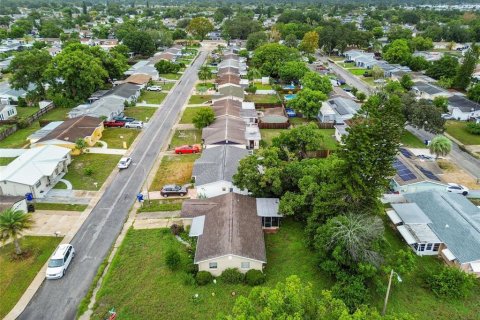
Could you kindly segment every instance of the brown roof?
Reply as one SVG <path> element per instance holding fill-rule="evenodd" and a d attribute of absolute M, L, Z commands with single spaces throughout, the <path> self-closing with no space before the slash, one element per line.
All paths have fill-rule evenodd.
<path fill-rule="evenodd" d="M 127 78 L 126 78 L 124 82 L 140 85 L 147 84 L 151 79 L 152 78 L 151 75 L 143 74 L 134 74 L 132 75 L 131 75 Z"/>
<path fill-rule="evenodd" d="M 188 217 L 205 216 L 203 228 L 203 232 L 198 238 L 195 256 L 195 263 L 227 255 L 235 255 L 264 262 L 266 262 L 266 255 L 264 237 L 261 223 L 261 219 L 257 214 L 256 198 L 231 192 L 220 196 L 204 199 L 187 200 L 183 202 L 181 216 Z"/>
<path fill-rule="evenodd" d="M 222 117 L 217 119 L 216 119 L 214 123 L 207 127 L 203 128 L 202 133 L 202 138 L 206 145 L 219 144 L 247 144 L 245 137 L 245 128 L 246 126 L 244 120 L 227 117 Z"/>
<path fill-rule="evenodd" d="M 229 83 L 236 84 L 240 84 L 240 76 L 236 74 L 224 74 L 218 77 L 217 76 L 216 82 L 220 85 Z"/>
<path fill-rule="evenodd" d="M 162 54 L 156 55 L 151 58 L 150 59 L 151 62 L 155 64 L 156 63 L 162 60 L 165 60 L 170 61 L 174 59 L 175 55 L 169 52 L 163 52 Z"/>
<path fill-rule="evenodd" d="M 222 67 L 224 68 L 219 68 L 217 75 L 219 77 L 228 74 L 239 75 L 239 69 L 230 67 Z"/>
<path fill-rule="evenodd" d="M 240 117 L 240 112 L 242 108 L 242 102 L 240 101 L 229 98 L 229 99 L 220 100 L 213 103 L 212 107 L 215 113 L 215 117 L 227 116 Z"/>
<path fill-rule="evenodd" d="M 234 53 L 227 53 L 222 56 L 222 60 L 233 59 L 238 60 L 240 59 L 239 55 L 238 55 Z"/>
<path fill-rule="evenodd" d="M 98 118 L 89 116 L 82 116 L 66 120 L 47 135 L 38 141 L 37 143 L 50 140 L 60 140 L 75 143 L 76 140 L 80 138 L 84 138 L 91 135 L 94 131 L 97 128 L 101 125 L 103 121 Z"/>
<path fill-rule="evenodd" d="M 0 212 L 2 212 L 2 211 L 10 208 L 16 203 L 25 199 L 24 197 L 20 196 L 7 196 L 3 195 L 1 196 L 0 197 Z"/>

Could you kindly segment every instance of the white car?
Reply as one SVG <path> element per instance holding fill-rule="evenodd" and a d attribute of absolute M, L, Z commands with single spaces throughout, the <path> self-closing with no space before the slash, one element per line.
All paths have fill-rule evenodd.
<path fill-rule="evenodd" d="M 446 189 L 447 192 L 450 192 L 464 195 L 464 196 L 468 195 L 469 189 L 466 187 L 462 185 L 454 183 L 448 183 L 448 187 Z"/>
<path fill-rule="evenodd" d="M 49 261 L 46 272 L 46 279 L 58 279 L 62 278 L 65 274 L 68 267 L 72 261 L 75 255 L 75 250 L 71 244 L 60 244 L 56 249 Z"/>
<path fill-rule="evenodd" d="M 129 167 L 132 161 L 133 160 L 129 157 L 122 157 L 119 162 L 117 166 L 120 169 L 125 169 Z"/>
<path fill-rule="evenodd" d="M 160 86 L 150 86 L 146 88 L 148 92 L 149 91 L 162 91 L 162 87 Z"/>
<path fill-rule="evenodd" d="M 142 121 L 132 121 L 130 122 L 126 122 L 125 124 L 125 128 L 135 128 L 139 129 L 143 128 L 144 124 Z"/>

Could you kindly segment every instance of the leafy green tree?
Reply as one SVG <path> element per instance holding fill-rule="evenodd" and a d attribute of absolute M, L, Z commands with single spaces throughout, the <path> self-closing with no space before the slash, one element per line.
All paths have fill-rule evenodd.
<path fill-rule="evenodd" d="M 166 60 L 161 60 L 155 64 L 155 67 L 159 73 L 160 74 L 166 74 L 171 73 L 175 74 L 179 72 L 181 68 L 180 65 Z"/>
<path fill-rule="evenodd" d="M 296 97 L 287 102 L 287 106 L 293 109 L 298 112 L 302 113 L 305 118 L 309 119 L 314 119 L 316 118 L 321 107 L 323 101 L 327 100 L 327 95 L 320 91 L 316 91 L 306 88 L 299 92 Z"/>
<path fill-rule="evenodd" d="M 130 50 L 136 54 L 139 54 L 143 56 L 150 56 L 154 54 L 156 47 L 154 41 L 149 33 L 145 31 L 137 30 L 129 32 L 124 36 L 123 40 L 123 44 L 127 46 Z"/>
<path fill-rule="evenodd" d="M 186 39 L 187 35 L 187 33 L 182 29 L 175 29 L 172 34 L 172 38 L 173 40 Z"/>
<path fill-rule="evenodd" d="M 471 294 L 476 282 L 475 276 L 465 272 L 456 267 L 443 266 L 441 271 L 435 270 L 435 272 L 431 271 L 427 278 L 427 283 L 431 289 L 437 296 L 453 298 L 463 298 Z"/>
<path fill-rule="evenodd" d="M 439 97 L 435 97 L 432 102 L 433 105 L 440 110 L 445 113 L 448 112 L 448 103 L 449 103 L 447 98 L 442 96 L 437 96 Z"/>
<path fill-rule="evenodd" d="M 452 79 L 456 76 L 459 65 L 458 59 L 452 56 L 448 55 L 444 55 L 443 57 L 438 60 L 433 62 L 426 71 L 427 75 L 435 79 L 439 79 L 443 77 Z"/>
<path fill-rule="evenodd" d="M 128 60 L 123 54 L 118 52 L 115 50 L 111 50 L 108 52 L 104 50 L 99 47 L 90 47 L 89 50 L 95 57 L 99 58 L 102 63 L 103 67 L 107 72 L 110 79 L 118 79 L 122 77 L 125 71 L 127 71 L 129 67 L 128 64 Z"/>
<path fill-rule="evenodd" d="M 388 41 L 390 42 L 394 42 L 395 40 L 404 39 L 411 39 L 412 37 L 412 31 L 408 29 L 404 28 L 403 28 L 400 26 L 395 26 L 391 28 L 390 29 L 387 35 L 388 37 Z"/>
<path fill-rule="evenodd" d="M 211 79 L 213 75 L 209 67 L 205 65 L 199 69 L 198 75 L 199 79 L 204 81 L 205 84 L 206 82 L 206 81 Z"/>
<path fill-rule="evenodd" d="M 290 33 L 292 34 L 288 34 L 285 38 L 284 43 L 287 47 L 296 48 L 298 44 L 298 41 L 296 36 L 294 35 L 296 34 Z"/>
<path fill-rule="evenodd" d="M 123 56 L 127 59 L 128 59 L 130 55 L 129 56 L 130 48 L 123 44 L 120 44 L 114 47 L 110 50 L 110 53 L 115 54 L 119 54 Z"/>
<path fill-rule="evenodd" d="M 80 154 L 82 154 L 87 146 L 86 140 L 82 138 L 78 138 L 75 142 L 75 149 L 79 151 Z"/>
<path fill-rule="evenodd" d="M 246 49 L 250 51 L 254 50 L 258 47 L 268 42 L 268 37 L 266 33 L 262 31 L 260 31 L 249 34 L 247 38 Z"/>
<path fill-rule="evenodd" d="M 300 61 L 300 54 L 296 49 L 287 47 L 276 43 L 269 43 L 263 45 L 259 47 L 254 51 L 254 55 L 252 61 L 252 66 L 260 69 L 263 75 L 275 77 L 278 77 L 280 68 L 284 64 L 289 61 Z"/>
<path fill-rule="evenodd" d="M 479 102 L 480 102 L 480 83 L 478 83 L 470 87 L 467 94 L 468 94 L 468 98 L 474 101 Z"/>
<path fill-rule="evenodd" d="M 190 33 L 194 36 L 200 39 L 200 41 L 203 41 L 206 35 L 210 32 L 214 30 L 214 26 L 212 24 L 207 18 L 203 17 L 197 17 L 192 19 L 186 29 L 186 31 Z"/>
<path fill-rule="evenodd" d="M 315 31 L 306 32 L 301 42 L 299 47 L 301 51 L 312 54 L 315 53 L 315 50 L 318 49 L 319 36 L 317 32 Z"/>
<path fill-rule="evenodd" d="M 287 131 L 282 131 L 279 136 L 272 139 L 272 146 L 276 147 L 283 152 L 294 154 L 296 156 L 300 159 L 307 158 L 308 151 L 314 151 L 321 150 L 324 145 L 324 135 L 318 130 L 318 126 L 314 123 L 310 123 L 308 124 L 299 126 Z M 287 154 L 282 157 L 288 159 L 289 155 Z"/>
<path fill-rule="evenodd" d="M 287 82 L 298 82 L 305 74 L 311 72 L 303 61 L 288 61 L 280 67 L 279 72 L 279 76 L 282 81 Z"/>
<path fill-rule="evenodd" d="M 36 92 L 41 97 L 45 96 L 44 83 L 44 78 L 43 73 L 48 66 L 51 60 L 50 54 L 45 50 L 32 49 L 17 53 L 11 62 L 10 67 L 12 71 L 12 76 L 9 81 L 13 88 L 18 89 L 28 90 L 29 85 L 33 82 L 36 86 Z"/>
<path fill-rule="evenodd" d="M 384 36 L 384 32 L 382 27 L 376 27 L 371 30 L 372 32 L 372 33 L 376 39 L 382 38 Z"/>
<path fill-rule="evenodd" d="M 225 20 L 222 27 L 222 35 L 225 40 L 234 39 L 241 39 L 243 40 L 248 38 L 249 34 L 263 30 L 259 22 L 251 17 L 243 14 L 237 14 L 236 16 L 230 19 Z"/>
<path fill-rule="evenodd" d="M 327 76 L 323 76 L 318 73 L 314 72 L 309 72 L 305 74 L 301 80 L 301 82 L 304 88 L 306 88 L 317 91 L 320 91 L 327 95 L 333 90 L 333 87 L 330 80 Z"/>
<path fill-rule="evenodd" d="M 394 41 L 393 41 L 386 51 L 383 56 L 384 59 L 390 63 L 401 63 L 403 64 L 408 62 L 411 57 L 411 54 L 410 49 L 406 40 L 402 39 L 398 39 Z"/>
<path fill-rule="evenodd" d="M 408 65 L 412 71 L 422 71 L 428 69 L 430 65 L 430 61 L 429 63 L 424 57 L 420 56 L 412 56 L 408 63 Z"/>
<path fill-rule="evenodd" d="M 465 90 L 470 84 L 473 72 L 474 72 L 478 62 L 480 50 L 476 45 L 473 45 L 467 52 L 464 57 L 463 61 L 461 65 L 458 69 L 457 74 L 455 78 L 453 83 L 454 87 L 458 89 Z"/>
<path fill-rule="evenodd" d="M 416 36 L 411 39 L 409 43 L 412 50 L 415 51 L 425 51 L 433 49 L 433 43 L 432 39 L 428 38 L 425 38 L 421 36 Z"/>
<path fill-rule="evenodd" d="M 201 108 L 195 115 L 192 120 L 192 121 L 194 125 L 197 129 L 201 129 L 213 123 L 215 119 L 215 115 L 214 111 L 210 108 Z"/>
<path fill-rule="evenodd" d="M 400 80 L 401 81 L 399 81 L 402 87 L 407 91 L 411 89 L 414 84 L 414 83 L 410 75 L 408 74 L 404 74 Z"/>
<path fill-rule="evenodd" d="M 252 67 L 251 69 L 250 67 L 247 73 L 247 76 L 248 80 L 253 81 L 251 80 L 259 79 L 263 76 L 262 75 L 259 69 L 257 68 Z"/>
<path fill-rule="evenodd" d="M 357 99 L 361 102 L 363 102 L 367 97 L 367 96 L 364 92 L 360 92 L 360 91 L 355 94 L 355 95 Z"/>
<path fill-rule="evenodd" d="M 420 128 L 432 133 L 436 133 L 443 132 L 444 130 L 445 119 L 441 118 L 444 111 L 429 101 L 422 99 L 418 101 L 413 93 L 401 95 L 403 113 L 407 123 L 415 127 Z"/>
<path fill-rule="evenodd" d="M 20 239 L 24 232 L 29 229 L 33 226 L 33 219 L 31 214 L 9 208 L 1 212 L 0 217 L 0 240 L 4 242 L 11 239 L 13 240 L 16 255 L 22 255 L 22 250 L 20 244 Z"/>
<path fill-rule="evenodd" d="M 435 155 L 437 159 L 441 156 L 446 156 L 451 152 L 452 146 L 452 142 L 446 137 L 442 135 L 441 135 L 434 137 L 431 141 L 429 147 L 430 153 L 435 154 Z"/>

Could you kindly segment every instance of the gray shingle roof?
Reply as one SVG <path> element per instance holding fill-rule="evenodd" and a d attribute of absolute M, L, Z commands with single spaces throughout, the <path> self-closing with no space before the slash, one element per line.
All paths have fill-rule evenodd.
<path fill-rule="evenodd" d="M 241 159 L 249 155 L 249 150 L 239 148 L 234 146 L 223 145 L 206 149 L 202 153 L 201 157 L 195 161 L 192 174 L 195 178 L 195 184 L 198 186 L 218 181 L 232 181 L 232 177 L 236 173 Z"/>
<path fill-rule="evenodd" d="M 470 100 L 462 96 L 458 95 L 454 95 L 448 98 L 448 102 L 451 107 L 454 107 L 459 109 L 463 112 L 469 112 L 473 111 L 480 110 L 480 104 Z"/>
<path fill-rule="evenodd" d="M 245 138 L 245 124 L 244 120 L 234 118 L 226 117 L 223 117 L 216 119 L 214 123 L 207 127 L 203 128 L 202 133 L 202 138 L 204 141 L 205 145 L 222 144 L 242 144 L 246 145 L 247 142 Z"/>
<path fill-rule="evenodd" d="M 414 82 L 414 86 L 413 87 L 417 89 L 419 91 L 424 92 L 431 95 L 441 93 L 446 91 L 444 90 L 431 84 L 421 81 L 416 81 L 418 82 Z"/>

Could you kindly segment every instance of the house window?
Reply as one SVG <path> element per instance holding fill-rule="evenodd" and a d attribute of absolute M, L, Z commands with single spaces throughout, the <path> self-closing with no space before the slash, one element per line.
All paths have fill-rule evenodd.
<path fill-rule="evenodd" d="M 427 252 L 428 251 L 431 251 L 432 249 L 432 244 L 430 243 L 428 243 L 426 247 Z"/>
<path fill-rule="evenodd" d="M 36 189 L 37 188 L 41 186 L 41 181 L 39 180 L 35 185 Z"/>
<path fill-rule="evenodd" d="M 439 250 L 440 244 L 439 243 L 435 243 L 433 247 L 433 251 L 436 252 Z"/>
<path fill-rule="evenodd" d="M 418 250 L 419 251 L 423 252 L 424 250 L 425 252 L 425 246 L 427 245 L 423 244 L 420 244 Z"/>
<path fill-rule="evenodd" d="M 209 264 L 209 268 L 212 269 L 217 269 L 218 265 L 217 266 L 217 262 L 210 262 Z"/>
<path fill-rule="evenodd" d="M 249 269 L 250 267 L 250 262 L 241 262 L 241 269 Z"/>

